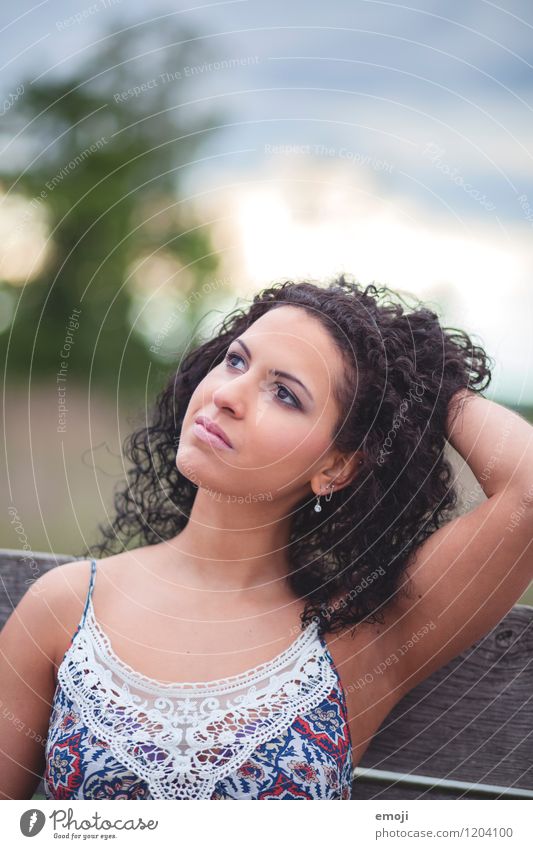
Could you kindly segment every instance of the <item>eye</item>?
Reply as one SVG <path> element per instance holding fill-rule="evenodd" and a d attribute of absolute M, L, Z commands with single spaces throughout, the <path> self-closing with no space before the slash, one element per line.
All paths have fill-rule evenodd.
<path fill-rule="evenodd" d="M 276 381 L 275 385 L 279 387 L 279 390 L 283 390 L 292 401 L 293 403 L 287 404 L 283 399 L 278 396 L 275 396 L 286 406 L 292 406 L 301 409 L 301 405 L 297 398 L 282 384 Z M 233 367 L 230 362 L 233 358 L 237 358 L 245 362 L 244 358 L 240 354 L 233 352 L 228 352 L 225 356 L 224 361 L 228 366 Z"/>

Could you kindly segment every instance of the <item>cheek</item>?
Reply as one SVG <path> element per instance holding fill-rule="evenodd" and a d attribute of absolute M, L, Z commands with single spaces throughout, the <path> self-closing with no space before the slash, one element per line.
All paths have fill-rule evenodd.
<path fill-rule="evenodd" d="M 257 458 L 258 464 L 266 466 L 273 470 L 283 469 L 285 474 L 289 468 L 292 478 L 298 479 L 301 473 L 305 478 L 309 470 L 313 468 L 318 458 L 329 448 L 328 434 L 317 420 L 310 421 L 297 413 L 292 421 L 288 414 L 280 417 L 272 427 L 258 427 L 253 442 L 253 449 L 248 456 Z"/>

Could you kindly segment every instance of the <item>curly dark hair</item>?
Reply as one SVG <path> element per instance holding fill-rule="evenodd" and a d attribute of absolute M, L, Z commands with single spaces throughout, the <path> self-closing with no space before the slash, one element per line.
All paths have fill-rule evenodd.
<path fill-rule="evenodd" d="M 291 589 L 306 602 L 300 619 L 303 628 L 315 617 L 321 633 L 342 631 L 364 620 L 383 623 L 382 607 L 397 593 L 407 590 L 401 579 L 416 548 L 449 518 L 458 501 L 451 464 L 444 454 L 446 425 L 451 397 L 463 387 L 480 393 L 491 381 L 490 359 L 482 347 L 474 345 L 466 331 L 441 326 L 437 314 L 417 299 L 411 308 L 399 293 L 373 283 L 364 287 L 343 274 L 325 285 L 287 280 L 260 291 L 246 309 L 238 307 L 223 319 L 219 333 L 187 354 L 157 397 L 147 426 L 134 431 L 124 442 L 124 455 L 134 464 L 114 495 L 115 519 L 108 525 L 98 525 L 103 537 L 83 554 L 103 556 L 134 545 L 153 544 L 172 538 L 186 526 L 198 487 L 176 468 L 176 450 L 183 420 L 193 391 L 211 369 L 222 361 L 230 343 L 268 310 L 287 304 L 302 307 L 323 324 L 337 345 L 346 366 L 342 384 L 334 387 L 340 413 L 330 440 L 342 452 L 362 451 L 363 461 L 354 480 L 323 503 L 320 515 L 313 510 L 313 492 L 294 507 L 288 550 L 291 569 L 287 577 Z"/>

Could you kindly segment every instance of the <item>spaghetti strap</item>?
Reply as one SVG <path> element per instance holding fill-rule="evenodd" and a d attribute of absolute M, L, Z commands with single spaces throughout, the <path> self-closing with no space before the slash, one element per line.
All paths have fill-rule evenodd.
<path fill-rule="evenodd" d="M 91 599 L 94 585 L 96 570 L 96 560 L 92 558 L 91 563 L 91 570 L 89 587 L 85 603 L 85 605 L 80 625 L 82 626 L 84 625 L 88 607 L 90 599 Z"/>

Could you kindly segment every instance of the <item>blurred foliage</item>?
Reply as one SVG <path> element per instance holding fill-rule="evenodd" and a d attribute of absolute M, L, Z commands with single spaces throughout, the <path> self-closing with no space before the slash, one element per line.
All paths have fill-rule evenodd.
<path fill-rule="evenodd" d="M 162 27 L 160 22 L 133 26 L 105 36 L 90 47 L 90 58 L 76 59 L 75 70 L 53 81 L 48 73 L 32 84 L 26 80 L 23 98 L 3 119 L 5 132 L 22 134 L 15 144 L 34 149 L 27 158 L 31 164 L 23 173 L 2 171 L 0 179 L 5 191 L 22 193 L 30 202 L 47 205 L 52 244 L 49 259 L 37 278 L 16 292 L 20 297 L 10 339 L 8 330 L 0 336 L 1 353 L 6 355 L 9 338 L 8 381 L 26 375 L 53 378 L 58 370 L 69 317 L 74 307 L 82 310 L 69 363 L 69 376 L 79 384 L 92 380 L 112 391 L 120 378 L 121 391 L 144 392 L 144 376 L 151 358 L 149 341 L 131 329 L 136 287 L 125 283 L 128 270 L 137 259 L 155 251 L 157 256 L 175 259 L 177 268 L 192 264 L 183 274 L 152 276 L 144 289 L 140 268 L 137 299 L 141 308 L 161 284 L 166 298 L 178 303 L 188 296 L 186 318 L 191 330 L 205 309 L 205 299 L 190 297 L 216 271 L 217 263 L 208 228 L 195 220 L 186 202 L 180 202 L 181 170 L 199 156 L 197 149 L 223 117 L 204 104 L 181 106 L 192 98 L 188 78 L 175 72 L 209 59 L 201 40 L 171 19 Z"/>

